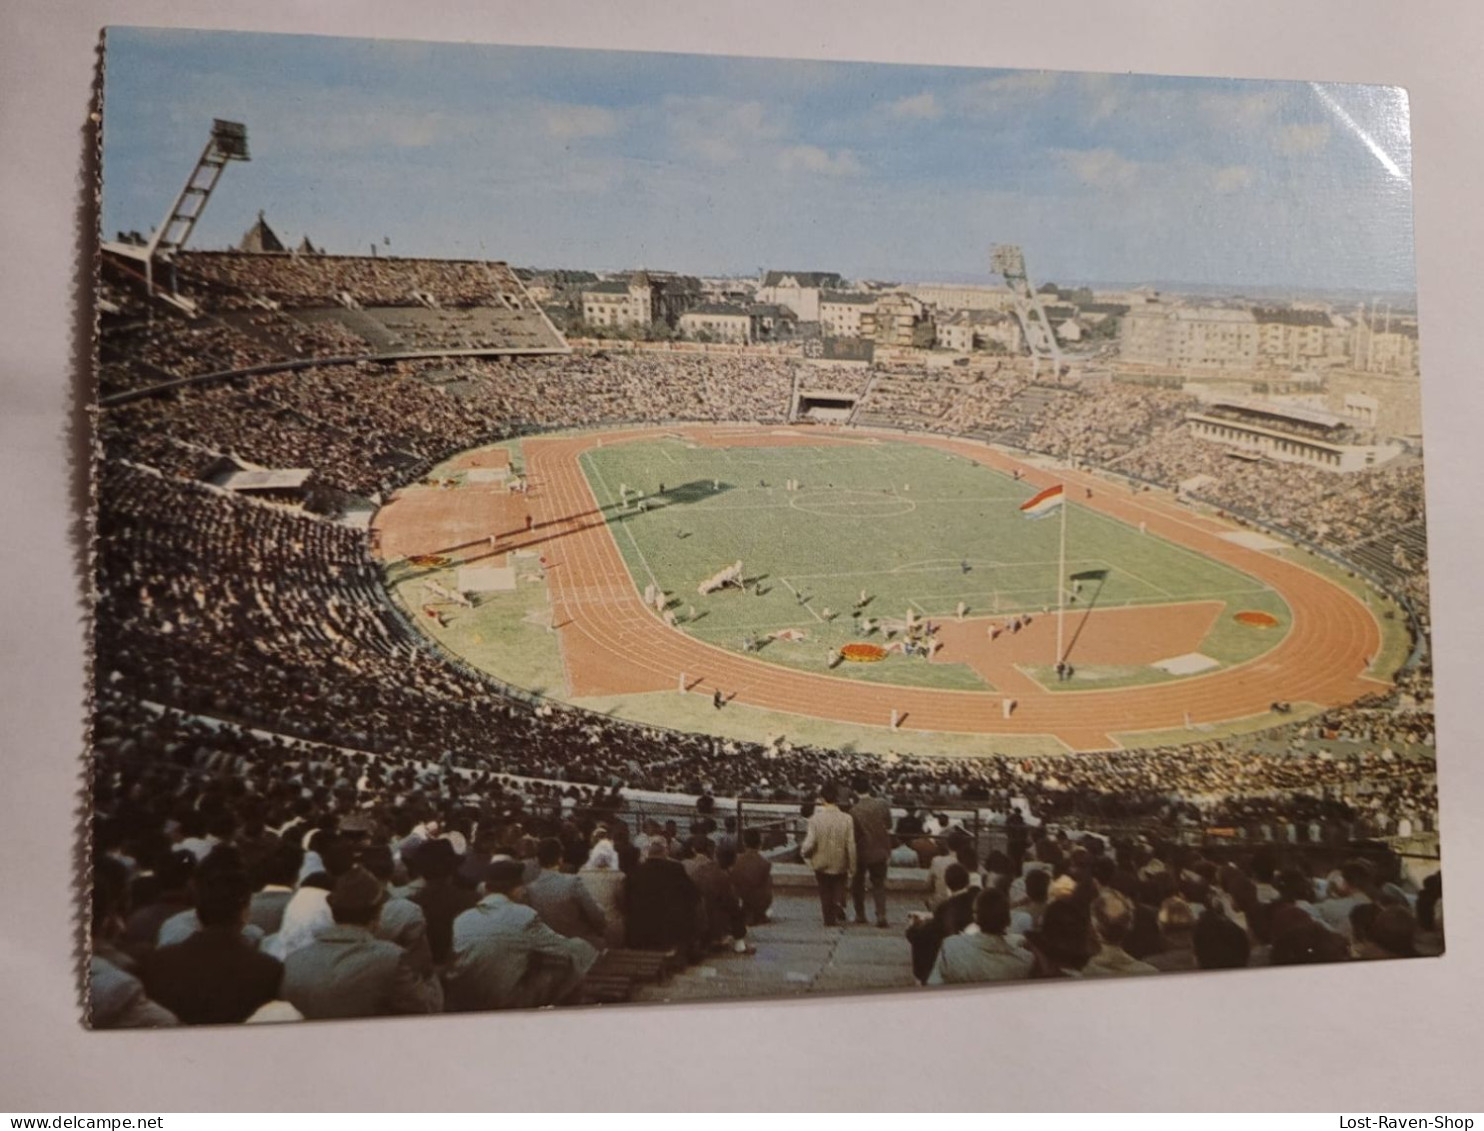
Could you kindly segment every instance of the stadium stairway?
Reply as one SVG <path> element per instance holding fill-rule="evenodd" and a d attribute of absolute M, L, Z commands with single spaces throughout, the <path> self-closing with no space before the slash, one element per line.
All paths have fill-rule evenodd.
<path fill-rule="evenodd" d="M 880 929 L 873 924 L 824 927 L 816 892 L 791 887 L 775 893 L 771 922 L 750 928 L 746 940 L 756 953 L 741 955 L 730 950 L 719 951 L 661 981 L 634 984 L 628 999 L 637 1002 L 665 1002 L 905 988 L 913 986 L 910 947 L 904 935 L 911 911 L 923 909 L 922 892 L 889 891 L 888 904 L 889 927 Z"/>

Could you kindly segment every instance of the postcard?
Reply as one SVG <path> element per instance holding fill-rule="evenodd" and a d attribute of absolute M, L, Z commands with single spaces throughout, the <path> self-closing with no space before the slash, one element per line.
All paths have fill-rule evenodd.
<path fill-rule="evenodd" d="M 851 993 L 1031 979 L 1058 981 L 1438 955 L 1443 944 L 1408 106 L 1400 89 L 1336 84 L 979 69 L 115 28 L 105 32 L 98 229 L 89 1025 L 122 1028 Z"/>

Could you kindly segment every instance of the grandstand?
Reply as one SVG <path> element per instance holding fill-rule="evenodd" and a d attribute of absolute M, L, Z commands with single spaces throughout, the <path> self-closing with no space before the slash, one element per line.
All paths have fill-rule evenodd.
<path fill-rule="evenodd" d="M 259 875 L 272 845 L 310 842 L 324 864 L 366 824 L 415 871 L 416 845 L 456 832 L 470 862 L 501 853 L 531 859 L 527 838 L 553 836 L 572 870 L 607 838 L 630 874 L 667 819 L 678 824 L 672 850 L 700 869 L 719 838 L 758 830 L 775 870 L 780 923 L 751 923 L 749 938 L 838 942 L 844 929 L 803 923 L 800 806 L 812 808 L 825 784 L 866 777 L 894 811 L 892 917 L 944 895 L 945 856 L 972 862 L 975 883 L 1002 888 L 1033 931 L 1022 870 L 1053 870 L 1089 921 L 1092 890 L 1122 890 L 1144 926 L 1127 951 L 1151 962 L 1183 945 L 1143 922 L 1176 897 L 1203 915 L 1243 924 L 1250 947 L 1283 962 L 1292 909 L 1305 904 L 1359 957 L 1392 956 L 1393 940 L 1347 918 L 1359 892 L 1380 912 L 1404 909 L 1416 933 L 1401 954 L 1441 947 L 1438 892 L 1420 884 L 1436 867 L 1436 778 L 1426 628 L 1426 549 L 1420 464 L 1404 460 L 1346 475 L 1316 467 L 1233 461 L 1189 425 L 1190 398 L 1145 387 L 1038 384 L 1014 361 L 987 372 L 899 372 L 818 366 L 784 353 L 571 352 L 504 264 L 287 253 L 179 252 L 174 258 L 179 301 L 150 292 L 126 257 L 102 262 L 93 798 L 97 849 L 148 868 L 183 844 L 240 853 Z M 1164 487 L 1206 474 L 1203 502 L 1306 545 L 1392 594 L 1411 615 L 1412 656 L 1372 696 L 1286 721 L 1279 703 L 1269 726 L 1241 735 L 1183 733 L 1138 749 L 945 759 L 900 752 L 891 757 L 761 735 L 745 740 L 623 721 L 499 683 L 444 653 L 411 621 L 438 613 L 394 604 L 362 515 L 458 452 L 558 429 L 689 423 L 783 426 L 813 397 L 852 404 L 848 423 L 978 439 L 1109 472 L 1109 484 Z M 908 944 L 894 934 L 885 962 L 827 962 L 800 983 L 758 956 L 711 950 L 733 932 L 716 930 L 644 957 L 615 939 L 575 1000 L 591 1002 L 912 984 Z M 156 944 L 146 915 L 125 940 L 141 958 Z M 160 909 L 160 890 L 136 884 L 140 909 Z"/>
<path fill-rule="evenodd" d="M 566 342 L 505 263 L 333 256 L 295 252 L 177 252 L 169 261 L 170 292 L 155 288 L 132 256 L 106 249 L 100 260 L 103 343 L 100 359 L 100 389 L 104 398 L 133 395 L 156 386 L 251 369 L 293 368 L 311 360 L 382 358 L 387 360 L 453 356 L 488 357 L 566 353 Z"/>

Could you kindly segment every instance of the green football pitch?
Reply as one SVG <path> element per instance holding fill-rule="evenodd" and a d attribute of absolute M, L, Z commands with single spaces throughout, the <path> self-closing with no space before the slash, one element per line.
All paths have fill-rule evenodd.
<path fill-rule="evenodd" d="M 715 448 L 666 439 L 599 447 L 582 455 L 582 466 L 638 589 L 654 584 L 669 594 L 682 631 L 738 652 L 746 640 L 793 628 L 808 631 L 808 655 L 795 648 L 764 645 L 757 658 L 790 666 L 818 668 L 823 651 L 859 639 L 851 613 L 864 590 L 870 617 L 954 617 L 961 602 L 970 616 L 1039 612 L 1056 603 L 1059 518 L 1026 519 L 1017 508 L 1035 492 L 1029 485 L 963 458 L 919 445 L 888 441 L 843 445 Z M 1227 601 L 1201 651 L 1222 663 L 1240 662 L 1269 648 L 1289 623 L 1289 609 L 1275 593 L 1249 576 L 1079 505 L 1073 500 L 1067 515 L 1067 573 L 1100 608 L 1207 600 Z M 986 687 L 979 675 L 963 664 L 843 664 L 835 673 L 845 678 L 971 689 Z M 740 559 L 752 589 L 699 596 L 698 582 Z M 1239 609 L 1267 611 L 1280 621 L 1277 633 L 1245 632 L 1226 615 Z M 1171 678 L 1153 668 L 1101 673 L 1104 687 Z"/>

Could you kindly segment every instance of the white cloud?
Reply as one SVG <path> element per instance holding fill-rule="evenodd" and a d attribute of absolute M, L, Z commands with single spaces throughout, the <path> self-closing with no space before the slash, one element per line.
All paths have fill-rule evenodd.
<path fill-rule="evenodd" d="M 1250 167 L 1243 165 L 1230 165 L 1210 170 L 1210 184 L 1212 189 L 1219 194 L 1226 194 L 1244 191 L 1253 185 L 1256 176 Z"/>
<path fill-rule="evenodd" d="M 712 96 L 685 98 L 672 96 L 664 99 L 661 109 L 666 127 L 681 151 L 712 165 L 732 164 L 738 161 L 752 148 L 761 143 L 783 137 L 787 131 L 785 122 L 765 105 L 756 101 L 740 102 Z"/>
<path fill-rule="evenodd" d="M 1275 136 L 1274 143 L 1277 152 L 1287 156 L 1297 156 L 1317 151 L 1327 145 L 1331 133 L 1328 123 L 1320 122 L 1309 124 L 1292 124 L 1282 127 Z"/>
<path fill-rule="evenodd" d="M 1278 108 L 1281 96 L 1273 86 L 1263 90 L 1241 94 L 1213 91 L 1206 92 L 1198 96 L 1195 104 L 1210 124 L 1218 129 L 1234 131 L 1251 131 L 1264 128 Z"/>
<path fill-rule="evenodd" d="M 931 120 L 939 118 L 943 112 L 942 108 L 935 95 L 931 91 L 899 99 L 889 105 L 888 110 L 891 115 L 899 119 L 920 120 Z"/>
<path fill-rule="evenodd" d="M 619 116 L 611 110 L 600 106 L 550 104 L 542 107 L 541 116 L 547 132 L 552 136 L 563 139 L 576 139 L 609 136 L 617 132 L 620 126 Z"/>
<path fill-rule="evenodd" d="M 1041 71 L 1024 71 L 1004 74 L 968 84 L 957 91 L 956 100 L 964 109 L 979 113 L 995 113 L 1012 104 L 1046 97 L 1057 89 L 1062 76 L 1055 72 Z"/>
<path fill-rule="evenodd" d="M 852 151 L 843 149 L 832 152 L 813 145 L 797 145 L 781 149 L 777 155 L 777 167 L 784 172 L 800 171 L 823 176 L 841 177 L 858 175 L 864 171 L 861 163 Z"/>
<path fill-rule="evenodd" d="M 1136 162 L 1123 157 L 1112 149 L 1102 148 L 1090 150 L 1057 150 L 1058 157 L 1077 178 L 1086 184 L 1102 188 L 1131 188 L 1139 177 L 1141 166 Z"/>
<path fill-rule="evenodd" d="M 1058 85 L 1061 77 L 1058 73 L 1049 71 L 1031 71 L 1027 70 L 1000 75 L 977 84 L 981 89 L 1009 94 L 1043 95 L 1052 92 Z"/>

